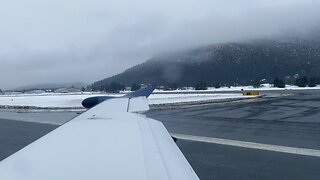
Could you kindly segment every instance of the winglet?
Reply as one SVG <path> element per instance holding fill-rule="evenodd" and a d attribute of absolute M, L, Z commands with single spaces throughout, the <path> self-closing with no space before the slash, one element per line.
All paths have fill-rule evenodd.
<path fill-rule="evenodd" d="M 83 107 L 87 108 L 91 108 L 100 103 L 108 99 L 114 98 L 115 97 L 105 96 L 97 96 L 95 97 L 91 97 L 87 98 L 84 100 L 82 102 Z M 140 97 L 144 97 L 148 98 L 152 92 L 156 89 L 151 86 L 147 86 L 149 87 L 143 88 L 125 95 L 122 97 L 129 98 Z"/>
<path fill-rule="evenodd" d="M 155 88 L 151 86 L 149 86 L 144 88 L 143 88 L 136 91 L 130 93 L 122 97 L 125 97 L 130 98 L 143 96 L 147 98 L 148 98 L 152 92 L 153 92 Z"/>

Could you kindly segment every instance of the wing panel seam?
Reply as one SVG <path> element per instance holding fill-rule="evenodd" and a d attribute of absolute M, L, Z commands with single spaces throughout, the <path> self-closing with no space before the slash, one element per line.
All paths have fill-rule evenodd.
<path fill-rule="evenodd" d="M 161 158 L 161 160 L 163 164 L 165 170 L 167 174 L 167 177 L 170 179 L 172 179 L 170 176 L 169 170 L 168 170 L 165 162 L 163 158 L 163 156 L 161 152 L 160 147 L 158 143 L 155 138 L 156 137 L 152 126 L 150 121 L 151 120 L 147 118 L 148 125 L 150 126 L 150 129 L 153 136 L 154 141 L 157 147 L 159 154 Z"/>
<path fill-rule="evenodd" d="M 129 113 L 130 103 L 131 98 L 128 98 L 127 111 L 127 113 L 128 111 Z"/>

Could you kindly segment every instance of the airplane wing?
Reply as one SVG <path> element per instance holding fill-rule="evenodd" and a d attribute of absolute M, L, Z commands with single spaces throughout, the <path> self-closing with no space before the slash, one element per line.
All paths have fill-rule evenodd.
<path fill-rule="evenodd" d="M 150 109 L 144 96 L 134 97 L 125 97 L 105 100 L 99 104 L 53 131 L 34 142 L 0 162 L 0 180 L 95 180 L 109 179 L 126 180 L 132 179 L 135 180 L 160 180 L 173 179 L 178 180 L 199 179 L 161 122 L 148 118 L 144 115 L 135 113 Z"/>

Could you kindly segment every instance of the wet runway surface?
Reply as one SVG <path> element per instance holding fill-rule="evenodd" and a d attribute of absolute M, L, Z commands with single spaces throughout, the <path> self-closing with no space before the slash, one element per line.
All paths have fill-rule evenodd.
<path fill-rule="evenodd" d="M 22 148 L 26 146 L 32 142 L 58 127 L 57 125 L 45 124 L 20 121 L 1 119 L 0 120 L 0 161 L 17 151 Z"/>
<path fill-rule="evenodd" d="M 177 133 L 221 138 L 254 142 L 281 145 L 316 149 L 320 149 L 320 91 L 308 91 L 305 94 L 297 93 L 293 95 L 280 98 L 261 99 L 248 103 L 242 103 L 218 104 L 202 106 L 178 108 L 169 110 L 151 111 L 148 114 L 149 117 L 162 121 L 171 133 Z"/>
<path fill-rule="evenodd" d="M 264 98 L 251 102 L 243 102 L 220 104 L 213 104 L 204 106 L 180 107 L 174 109 L 170 109 L 154 111 L 149 111 L 147 115 L 152 118 L 162 121 L 168 129 L 170 133 L 174 133 L 208 137 L 278 145 L 313 149 L 320 150 L 320 91 L 313 90 L 311 91 L 302 91 L 288 92 L 294 95 L 277 98 Z M 320 175 L 320 157 L 308 156 L 253 149 L 210 143 L 199 142 L 184 140 L 178 140 L 177 144 L 185 155 L 201 179 L 319 179 Z M 34 123 L 46 116 L 56 116 L 56 113 L 31 114 L 18 115 L 18 118 L 12 117 L 13 120 L 4 120 L 10 118 L 10 113 L 5 113 L 5 116 L 0 117 L 0 160 L 1 160 L 54 129 L 58 127 L 58 125 L 40 123 Z M 65 118 L 65 121 L 75 116 L 75 113 L 71 113 L 58 118 Z M 28 122 L 19 121 L 25 116 Z M 50 120 L 55 121 L 53 117 L 49 117 L 46 121 Z"/>
<path fill-rule="evenodd" d="M 294 155 L 290 154 L 259 150 L 230 146 L 219 145 L 180 140 L 178 140 L 178 145 L 201 180 L 207 180 L 265 180 L 318 180 L 320 176 L 320 158 L 308 156 Z"/>
<path fill-rule="evenodd" d="M 185 134 L 192 135 L 226 139 L 294 147 L 307 148 L 320 150 L 320 91 L 292 91 L 292 95 L 279 98 L 271 98 L 259 99 L 253 102 L 247 103 L 216 104 L 204 106 L 184 107 L 175 109 L 159 111 L 149 111 L 148 117 L 162 121 L 171 133 Z M 269 151 L 222 145 L 182 140 L 178 140 L 178 145 L 198 174 L 201 179 L 319 179 L 320 175 L 320 157 L 298 155 Z"/>

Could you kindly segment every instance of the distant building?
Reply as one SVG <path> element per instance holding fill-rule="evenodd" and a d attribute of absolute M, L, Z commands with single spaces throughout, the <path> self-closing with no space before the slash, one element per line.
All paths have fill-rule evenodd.
<path fill-rule="evenodd" d="M 160 90 L 165 90 L 165 86 L 158 86 L 157 89 Z"/>
<path fill-rule="evenodd" d="M 5 95 L 15 95 L 24 94 L 22 92 L 12 91 L 8 91 L 3 93 Z"/>
<path fill-rule="evenodd" d="M 25 92 L 25 94 L 41 94 L 46 92 L 43 90 L 33 90 Z"/>

